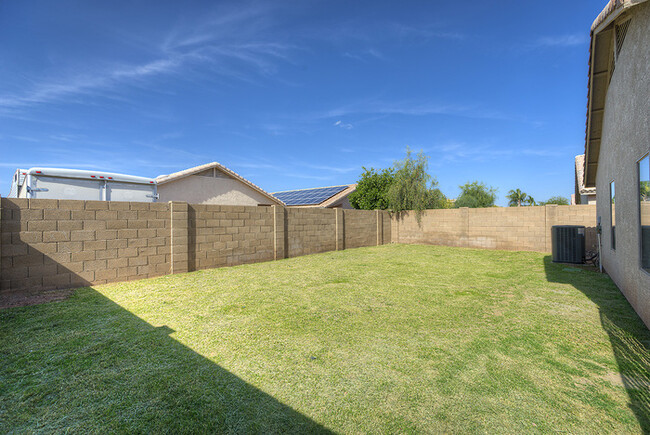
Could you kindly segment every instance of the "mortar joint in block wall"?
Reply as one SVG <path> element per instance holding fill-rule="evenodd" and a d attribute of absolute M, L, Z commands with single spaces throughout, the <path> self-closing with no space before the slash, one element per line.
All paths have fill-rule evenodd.
<path fill-rule="evenodd" d="M 337 251 L 345 249 L 345 230 L 344 213 L 343 209 L 339 208 L 334 208 L 335 218 L 335 250 Z"/>
<path fill-rule="evenodd" d="M 287 257 L 287 236 L 286 232 L 287 222 L 287 212 L 285 207 L 276 205 L 272 205 L 273 215 L 273 240 L 274 260 L 282 259 Z"/>
<path fill-rule="evenodd" d="M 171 274 L 189 272 L 189 207 L 187 203 L 181 202 L 170 201 L 169 204 L 171 227 Z"/>
<path fill-rule="evenodd" d="M 379 246 L 383 244 L 383 214 L 381 210 L 377 209 L 376 211 L 375 209 L 376 215 L 376 238 L 377 238 L 376 242 L 377 246 Z"/>

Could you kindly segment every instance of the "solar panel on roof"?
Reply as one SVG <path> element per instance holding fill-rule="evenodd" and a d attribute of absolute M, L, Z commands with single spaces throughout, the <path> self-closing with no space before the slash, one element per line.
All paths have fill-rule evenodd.
<path fill-rule="evenodd" d="M 276 197 L 288 205 L 314 205 L 319 204 L 346 189 L 349 186 L 345 185 L 343 186 L 338 186 L 319 188 L 279 192 L 272 194 Z"/>

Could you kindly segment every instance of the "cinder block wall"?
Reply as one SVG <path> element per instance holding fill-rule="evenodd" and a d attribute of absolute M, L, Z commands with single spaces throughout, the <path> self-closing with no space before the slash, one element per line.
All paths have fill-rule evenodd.
<path fill-rule="evenodd" d="M 0 296 L 12 292 L 35 292 L 138 279 L 202 269 L 258 262 L 355 247 L 383 244 L 391 241 L 390 217 L 386 212 L 331 209 L 286 209 L 282 207 L 191 205 L 182 202 L 158 203 L 10 199 L 0 198 Z"/>
<path fill-rule="evenodd" d="M 421 222 L 419 226 L 413 213 L 404 213 L 397 215 L 393 215 L 391 221 L 393 242 L 399 243 L 424 244 L 430 244 L 461 247 L 468 246 L 468 222 L 467 217 L 468 209 L 447 209 L 443 210 L 428 210 L 423 213 L 421 217 Z"/>
<path fill-rule="evenodd" d="M 119 202 L 10 199 L 2 198 L 1 203 L 0 278 L 1 290 L 36 291 L 45 289 L 73 287 L 157 276 L 169 273 L 170 247 L 170 226 L 169 205 L 162 203 L 156 204 Z"/>
<path fill-rule="evenodd" d="M 546 218 L 545 207 L 514 207 L 510 208 L 494 208 L 468 209 L 469 227 L 469 233 L 468 242 L 470 247 L 509 250 L 545 251 L 546 239 L 545 235 L 546 225 Z"/>
<path fill-rule="evenodd" d="M 274 260 L 274 228 L 273 209 L 269 207 L 243 206 L 189 205 L 189 226 L 188 237 L 189 247 L 188 270 L 196 270 Z"/>
<path fill-rule="evenodd" d="M 504 250 L 523 250 L 545 252 L 552 252 L 551 227 L 555 225 L 584 225 L 586 229 L 586 250 L 594 250 L 597 244 L 596 231 L 596 205 L 559 206 L 549 205 L 541 207 L 524 207 L 471 209 L 467 208 L 438 210 L 428 210 L 423 213 L 419 225 L 413 212 L 408 212 L 392 216 L 392 241 L 398 243 L 416 243 Z"/>
<path fill-rule="evenodd" d="M 287 257 L 293 257 L 336 250 L 336 209 L 300 208 L 287 208 L 286 213 L 287 245 Z"/>
<path fill-rule="evenodd" d="M 377 211 L 359 210 L 343 210 L 343 219 L 345 224 L 344 245 L 346 249 L 379 244 L 383 244 L 383 242 L 378 243 L 377 238 L 378 232 L 382 230 L 382 226 L 377 224 L 377 217 L 381 218 L 384 214 Z"/>

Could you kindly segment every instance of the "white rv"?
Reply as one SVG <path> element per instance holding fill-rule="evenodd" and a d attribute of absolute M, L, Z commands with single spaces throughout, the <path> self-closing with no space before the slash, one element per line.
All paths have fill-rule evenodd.
<path fill-rule="evenodd" d="M 22 198 L 89 200 L 148 202 L 154 202 L 157 198 L 157 183 L 155 179 L 121 174 L 93 171 L 53 168 L 32 168 L 27 170 L 18 169 L 15 173 L 13 178 L 9 197 Z"/>

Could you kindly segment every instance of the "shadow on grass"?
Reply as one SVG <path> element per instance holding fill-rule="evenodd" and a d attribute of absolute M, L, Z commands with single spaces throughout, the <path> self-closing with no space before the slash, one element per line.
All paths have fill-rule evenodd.
<path fill-rule="evenodd" d="M 82 288 L 68 301 L 0 311 L 0 352 L 3 362 L 0 368 L 0 432 L 56 432 L 67 430 L 74 432 L 179 433 L 245 432 L 284 433 L 290 432 L 331 433 L 327 429 L 227 371 L 169 336 L 173 331 L 164 326 L 154 327 L 91 288 Z"/>
<path fill-rule="evenodd" d="M 598 306 L 602 327 L 608 334 L 617 362 L 621 376 L 622 383 L 626 390 L 630 400 L 629 407 L 634 413 L 644 433 L 650 433 L 650 332 L 643 323 L 629 303 L 607 275 L 592 273 L 587 274 L 579 272 L 570 265 L 553 263 L 550 256 L 545 256 L 544 263 L 547 280 L 551 282 L 570 284 L 582 292 L 593 302 Z"/>

